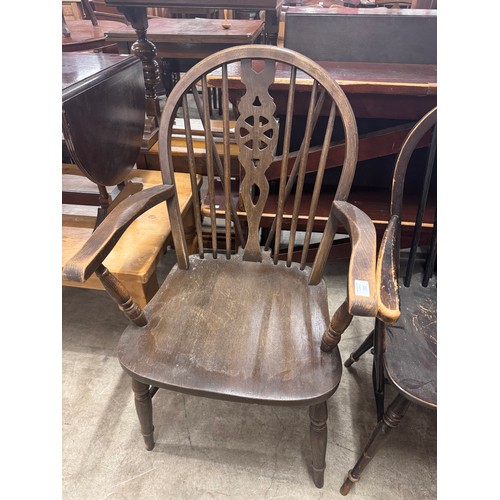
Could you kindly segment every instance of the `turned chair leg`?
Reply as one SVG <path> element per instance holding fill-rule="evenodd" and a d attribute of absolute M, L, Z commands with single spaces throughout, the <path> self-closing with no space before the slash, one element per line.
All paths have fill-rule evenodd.
<path fill-rule="evenodd" d="M 406 411 L 410 402 L 403 396 L 398 394 L 391 404 L 390 404 L 385 413 L 382 420 L 378 422 L 369 439 L 360 457 L 352 470 L 348 471 L 348 476 L 341 487 L 340 492 L 344 496 L 348 494 L 353 484 L 359 480 L 361 474 L 367 465 L 371 460 L 380 446 L 385 440 L 392 429 L 398 426 Z"/>
<path fill-rule="evenodd" d="M 327 441 L 327 420 L 328 416 L 327 403 L 325 402 L 309 407 L 310 423 L 310 438 L 312 454 L 312 472 L 314 484 L 319 488 L 322 488 L 324 484 L 324 473 L 326 465 L 325 461 Z"/>
<path fill-rule="evenodd" d="M 153 433 L 154 432 L 152 406 L 152 394 L 151 396 L 149 385 L 140 382 L 132 378 L 132 386 L 135 397 L 135 405 L 141 428 L 141 430 L 147 450 L 149 451 L 153 449 L 155 445 Z"/>
<path fill-rule="evenodd" d="M 363 342 L 355 351 L 350 354 L 349 358 L 345 361 L 344 366 L 349 368 L 353 363 L 358 361 L 361 356 L 373 346 L 373 339 L 374 331 L 372 331 L 366 338 Z"/>

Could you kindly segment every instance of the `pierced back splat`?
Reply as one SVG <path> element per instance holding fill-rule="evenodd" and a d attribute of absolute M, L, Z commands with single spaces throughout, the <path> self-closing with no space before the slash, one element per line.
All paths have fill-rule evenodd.
<path fill-rule="evenodd" d="M 265 61 L 264 69 L 258 73 L 252 69 L 251 60 L 247 59 L 241 61 L 241 79 L 246 87 L 246 91 L 239 104 L 239 110 L 240 114 L 236 122 L 235 131 L 236 140 L 240 148 L 238 158 L 245 171 L 244 179 L 241 184 L 241 194 L 248 220 L 248 238 L 244 249 L 243 260 L 254 261 L 258 262 L 262 261 L 261 248 L 259 242 L 259 231 L 260 221 L 269 192 L 269 184 L 266 178 L 265 174 L 272 161 L 278 138 L 278 125 L 274 115 L 276 108 L 274 101 L 269 93 L 269 86 L 273 83 L 275 75 L 275 62 L 270 60 Z"/>

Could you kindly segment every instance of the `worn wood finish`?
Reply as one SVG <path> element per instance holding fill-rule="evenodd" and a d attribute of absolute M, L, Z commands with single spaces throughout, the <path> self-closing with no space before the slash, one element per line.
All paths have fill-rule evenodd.
<path fill-rule="evenodd" d="M 343 91 L 318 64 L 292 51 L 268 46 L 248 45 L 219 52 L 194 66 L 175 86 L 165 104 L 160 129 L 160 154 L 162 185 L 133 194 L 115 207 L 63 269 L 63 277 L 83 283 L 95 270 L 110 288 L 110 292 L 133 321 L 119 340 L 118 355 L 122 367 L 132 377 L 138 415 L 147 449 L 154 447 L 151 397 L 158 387 L 185 393 L 233 401 L 310 407 L 313 479 L 317 487 L 322 487 L 325 467 L 327 400 L 336 390 L 340 381 L 342 367 L 338 347 L 325 352 L 320 349 L 322 337 L 330 322 L 326 285 L 321 275 L 339 223 L 346 228 L 352 240 L 352 252 L 346 301 L 348 314 L 377 315 L 377 300 L 373 285 L 375 278 L 375 231 L 369 218 L 347 202 L 357 158 L 357 130 L 352 110 Z M 309 122 L 314 123 L 314 109 L 321 107 L 321 99 L 331 100 L 345 134 L 345 154 L 341 176 L 325 226 L 325 234 L 312 269 L 307 266 L 272 260 L 269 250 L 262 250 L 256 237 L 268 189 L 265 173 L 273 161 L 280 124 L 274 115 L 274 105 L 268 89 L 273 80 L 276 61 L 296 67 L 310 75 L 322 91 L 310 105 Z M 225 224 L 219 229 L 244 230 L 241 243 L 235 253 L 227 252 L 221 256 L 214 244 L 213 253 L 199 251 L 199 255 L 189 257 L 182 219 L 181 177 L 173 170 L 172 133 L 176 117 L 183 115 L 190 172 L 184 179 L 189 188 L 196 177 L 187 99 L 192 99 L 203 125 L 210 191 L 217 175 L 225 185 L 224 194 L 232 194 L 228 188 L 230 161 L 219 157 L 211 128 L 207 75 L 220 66 L 226 83 L 222 85 L 223 135 L 225 142 L 229 137 L 229 100 L 225 66 L 235 61 L 243 61 L 247 94 L 239 107 L 234 134 L 244 175 L 242 199 L 248 224 L 238 226 L 237 211 L 231 210 L 231 224 Z M 166 202 L 177 262 L 158 291 L 141 313 L 107 271 L 103 262 L 131 232 L 142 216 L 149 220 L 154 210 L 164 210 Z M 252 60 L 264 61 L 264 71 L 255 71 Z M 309 132 L 300 148 L 307 153 Z M 356 281 L 364 282 L 367 286 L 358 290 Z M 302 174 L 299 167 L 297 181 L 301 182 Z M 214 191 L 209 196 L 214 206 Z M 228 155 L 227 144 L 222 151 Z"/>
<path fill-rule="evenodd" d="M 437 285 L 434 277 L 426 288 L 419 285 L 408 287 L 400 286 L 401 302 L 401 319 L 392 325 L 386 325 L 384 365 L 387 378 L 407 398 L 414 403 L 437 409 Z"/>
<path fill-rule="evenodd" d="M 122 365 L 130 375 L 146 383 L 187 393 L 232 400 L 284 405 L 313 405 L 327 399 L 335 390 L 340 380 L 340 360 L 338 349 L 326 354 L 320 350 L 321 335 L 328 325 L 328 309 L 325 283 L 313 287 L 307 286 L 307 272 L 300 271 L 296 265 L 288 268 L 281 263 L 276 266 L 269 259 L 262 263 L 243 261 L 241 257 L 215 259 L 209 254 L 203 259 L 191 255 L 189 272 L 173 269 L 161 289 L 144 310 L 150 324 L 141 330 L 130 324 L 119 342 L 119 358 Z M 248 300 L 248 291 L 259 289 L 259 293 Z M 204 283 L 210 288 L 210 300 L 207 301 L 207 292 Z M 239 286 L 234 286 L 236 277 Z"/>
<path fill-rule="evenodd" d="M 349 473 L 340 491 L 343 495 L 347 494 L 373 456 L 389 430 L 398 424 L 410 402 L 429 408 L 437 409 L 437 278 L 434 272 L 437 247 L 437 218 L 434 219 L 431 242 L 421 243 L 421 215 L 427 202 L 431 173 L 434 168 L 437 145 L 436 123 L 437 119 L 437 107 L 424 116 L 413 128 L 403 145 L 394 169 L 390 220 L 380 249 L 377 270 L 378 312 L 374 330 L 344 365 L 351 366 L 372 344 L 374 349 L 373 380 L 378 423 L 353 470 Z M 405 178 L 409 161 L 419 141 L 429 130 L 433 130 L 422 193 L 414 227 L 414 235 L 409 254 L 404 249 L 401 239 L 401 219 Z M 398 396 L 384 413 L 384 389 L 385 379 L 398 390 Z M 407 275 L 402 277 L 405 266 Z"/>
<path fill-rule="evenodd" d="M 400 220 L 397 216 L 392 216 L 383 237 L 379 250 L 377 265 L 376 278 L 377 284 L 376 288 L 378 300 L 378 318 L 387 323 L 394 323 L 400 316 L 400 311 L 399 292 L 397 270 L 398 266 L 397 245 L 397 233 Z"/>

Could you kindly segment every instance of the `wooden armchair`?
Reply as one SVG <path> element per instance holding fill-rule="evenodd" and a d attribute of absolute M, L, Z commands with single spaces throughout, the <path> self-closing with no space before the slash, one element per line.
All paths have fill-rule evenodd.
<path fill-rule="evenodd" d="M 160 125 L 160 163 L 165 184 L 130 196 L 106 217 L 83 248 L 64 268 L 65 279 L 82 281 L 95 271 L 132 324 L 124 331 L 118 346 L 119 362 L 131 377 L 137 411 L 146 448 L 154 449 L 152 399 L 158 388 L 218 399 L 252 403 L 309 407 L 313 481 L 317 487 L 323 487 L 327 436 L 327 400 L 335 392 L 340 381 L 342 368 L 337 342 L 354 315 L 374 316 L 378 310 L 375 292 L 375 230 L 368 217 L 346 201 L 356 164 L 357 150 L 357 132 L 353 114 L 345 94 L 319 65 L 296 52 L 271 46 L 248 45 L 224 50 L 205 59 L 192 68 L 173 89 L 165 104 Z M 298 68 L 315 79 L 307 119 L 308 124 L 293 186 L 297 203 L 288 238 L 292 249 L 308 150 L 316 111 L 323 105 L 329 108 L 329 124 L 324 139 L 323 152 L 328 149 L 335 120 L 341 121 L 347 138 L 341 181 L 332 198 L 331 209 L 318 253 L 311 267 L 305 265 L 306 249 L 301 264 L 278 260 L 278 252 L 273 257 L 259 245 L 259 226 L 269 189 L 265 174 L 272 161 L 279 137 L 285 145 L 276 234 L 281 235 L 287 160 L 296 87 L 295 76 Z M 133 220 L 153 206 L 165 202 L 168 208 L 177 261 L 157 293 L 143 310 L 131 300 L 130 295 L 101 263 Z M 188 256 L 180 215 L 173 170 L 172 135 L 175 117 L 183 118 L 188 146 L 190 174 L 194 187 L 197 176 L 190 121 L 194 109 L 199 110 L 204 128 L 208 187 L 211 215 L 203 221 L 200 215 L 200 201 L 197 190 L 193 189 L 198 248 L 197 255 Z M 352 239 L 352 254 L 345 301 L 330 321 L 326 285 L 322 277 L 327 255 L 339 224 L 347 228 Z M 230 115 L 228 95 L 228 66 L 233 63 L 241 64 L 246 92 L 239 103 L 239 113 L 234 128 L 234 134 L 244 175 L 241 192 L 247 224 L 243 229 L 236 206 L 230 195 Z M 223 154 L 219 154 L 210 125 L 207 75 L 218 68 L 222 73 Z M 273 81 L 277 62 L 288 64 L 292 76 L 288 101 L 288 116 L 283 123 L 275 118 L 275 103 L 268 90 Z M 222 180 L 228 210 L 223 224 L 225 243 L 222 251 L 218 247 L 214 182 L 216 177 Z M 314 220 L 315 201 L 321 189 L 321 180 L 318 176 L 309 220 Z M 202 226 L 208 226 L 211 244 L 204 248 Z M 237 251 L 231 252 L 230 238 L 234 231 L 237 239 Z M 318 171 L 325 170 L 324 154 Z M 310 224 L 305 240 L 312 236 Z M 196 89 L 201 82 L 201 97 Z"/>
<path fill-rule="evenodd" d="M 437 358 L 437 280 L 435 272 L 437 249 L 437 218 L 430 232 L 422 224 L 423 214 L 427 199 L 432 171 L 435 165 L 437 108 L 434 108 L 417 123 L 408 136 L 398 157 L 394 172 L 391 205 L 391 217 L 380 248 L 377 265 L 377 292 L 379 299 L 379 308 L 374 330 L 344 364 L 349 368 L 364 352 L 373 347 L 373 380 L 377 411 L 377 423 L 359 459 L 345 481 L 340 491 L 344 496 L 348 493 L 390 431 L 398 425 L 411 402 L 429 408 L 437 409 L 437 387 L 436 380 Z M 434 129 L 427 164 L 418 213 L 415 223 L 413 240 L 410 249 L 400 248 L 401 214 L 405 176 L 409 160 L 418 142 L 430 129 Z M 396 388 L 398 394 L 388 407 L 384 407 L 384 386 L 386 378 Z"/>

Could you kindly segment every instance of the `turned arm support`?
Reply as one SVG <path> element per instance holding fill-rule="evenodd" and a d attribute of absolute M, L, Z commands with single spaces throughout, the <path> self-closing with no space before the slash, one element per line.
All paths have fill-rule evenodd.
<path fill-rule="evenodd" d="M 399 266 L 397 260 L 398 245 L 397 244 L 397 234 L 399 223 L 399 219 L 396 215 L 392 215 L 385 232 L 380 246 L 377 264 L 376 275 L 376 284 L 378 308 L 377 318 L 387 323 L 393 323 L 397 321 L 400 315 L 400 309 L 398 279 L 398 272 Z"/>
<path fill-rule="evenodd" d="M 348 285 L 347 298 L 335 312 L 328 327 L 322 338 L 321 347 L 322 351 L 331 351 L 339 342 L 342 334 L 349 325 L 354 315 L 376 317 L 378 310 L 376 280 L 376 233 L 373 223 L 367 215 L 355 206 L 345 201 L 333 201 L 330 216 L 347 229 L 352 243 L 352 247 L 348 275 Z"/>
<path fill-rule="evenodd" d="M 162 202 L 173 198 L 175 194 L 175 186 L 165 184 L 150 188 L 134 194 L 120 203 L 113 211 L 109 213 L 103 221 L 95 230 L 83 246 L 66 264 L 63 269 L 63 278 L 69 281 L 84 282 L 98 269 L 131 223 L 149 209 Z"/>

